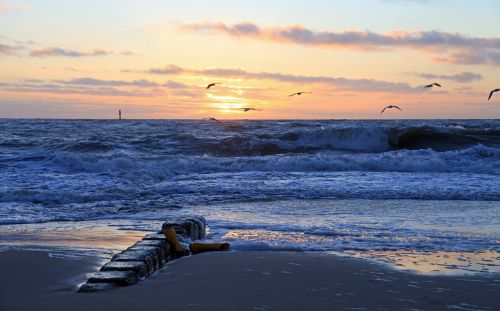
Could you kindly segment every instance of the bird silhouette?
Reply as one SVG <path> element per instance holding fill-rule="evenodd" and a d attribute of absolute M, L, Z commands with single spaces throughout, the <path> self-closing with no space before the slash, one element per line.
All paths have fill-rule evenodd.
<path fill-rule="evenodd" d="M 386 106 L 381 112 L 381 114 L 387 109 L 395 108 L 400 110 L 401 111 L 403 110 L 397 106 L 393 105 L 388 105 L 390 106 Z"/>
<path fill-rule="evenodd" d="M 490 99 L 494 93 L 500 91 L 500 88 L 498 88 L 493 90 L 492 90 L 489 95 L 488 100 L 490 100 Z"/>
<path fill-rule="evenodd" d="M 208 121 L 213 121 L 221 123 L 223 122 L 215 118 L 211 117 L 209 118 L 204 118 L 201 120 Z"/>
<path fill-rule="evenodd" d="M 297 92 L 290 95 L 288 96 L 291 97 L 296 95 L 300 95 L 299 96 L 303 94 L 309 93 L 313 93 L 312 92 L 308 92 L 300 91 L 302 92 Z"/>
<path fill-rule="evenodd" d="M 218 84 L 221 84 L 219 83 L 211 83 L 207 85 L 206 89 L 209 89 L 214 86 Z"/>
<path fill-rule="evenodd" d="M 252 110 L 256 111 L 260 111 L 262 110 L 250 107 L 243 107 L 245 108 L 241 108 L 239 109 L 245 112 L 251 111 Z"/>
<path fill-rule="evenodd" d="M 441 87 L 443 87 L 438 83 L 430 83 L 432 84 L 428 84 L 423 87 L 424 90 L 428 88 L 433 88 L 434 86 Z"/>

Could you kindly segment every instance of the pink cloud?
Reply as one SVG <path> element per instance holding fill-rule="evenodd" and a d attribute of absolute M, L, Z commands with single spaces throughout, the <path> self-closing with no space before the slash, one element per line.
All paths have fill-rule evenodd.
<path fill-rule="evenodd" d="M 23 47 L 19 46 L 14 46 L 3 44 L 0 43 L 0 54 L 7 55 L 12 55 L 17 53 L 18 51 L 23 49 Z"/>
<path fill-rule="evenodd" d="M 239 78 L 253 80 L 271 80 L 283 82 L 303 84 L 308 83 L 312 84 L 317 83 L 328 84 L 338 89 L 353 90 L 361 90 L 369 92 L 412 92 L 416 90 L 406 83 L 369 79 L 351 79 L 343 77 L 315 76 L 310 76 L 286 74 L 275 72 L 252 72 L 237 68 L 219 68 L 197 69 L 184 68 L 174 65 L 168 65 L 164 67 L 152 68 L 143 72 L 150 74 L 161 75 L 168 75 L 187 74 L 212 77 L 225 78 Z"/>
<path fill-rule="evenodd" d="M 114 52 L 101 49 L 95 49 L 88 51 L 82 51 L 70 50 L 58 47 L 42 47 L 40 48 L 34 49 L 30 52 L 30 56 L 35 57 L 83 57 L 104 56 L 112 54 Z"/>
<path fill-rule="evenodd" d="M 415 76 L 418 76 L 427 79 L 434 79 L 447 80 L 454 81 L 460 83 L 466 83 L 483 80 L 483 76 L 480 74 L 469 72 L 459 72 L 461 73 L 449 74 L 443 74 L 421 73 L 414 73 Z"/>
<path fill-rule="evenodd" d="M 229 25 L 221 22 L 202 22 L 204 23 L 181 24 L 177 27 L 185 31 L 211 35 L 222 34 L 240 38 L 247 38 L 291 44 L 297 44 L 306 46 L 340 48 L 360 49 L 367 50 L 395 48 L 413 49 L 431 53 L 435 59 L 451 63 L 468 64 L 483 64 L 500 65 L 500 38 L 494 37 L 477 37 L 456 33 L 444 32 L 435 30 L 427 31 L 413 31 L 397 30 L 386 33 L 377 33 L 368 31 L 350 30 L 337 32 L 324 30 L 320 31 L 309 29 L 301 25 L 297 25 L 270 27 L 262 27 L 250 22 Z M 446 55 L 435 56 L 442 53 Z"/>

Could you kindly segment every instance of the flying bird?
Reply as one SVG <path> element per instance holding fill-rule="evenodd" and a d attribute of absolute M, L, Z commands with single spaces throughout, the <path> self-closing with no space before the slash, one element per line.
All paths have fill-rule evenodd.
<path fill-rule="evenodd" d="M 301 91 L 303 92 L 297 92 L 290 95 L 288 96 L 291 97 L 296 95 L 300 95 L 299 96 L 303 94 L 311 93 L 313 92 L 305 92 Z"/>
<path fill-rule="evenodd" d="M 388 105 L 390 106 L 386 106 L 381 112 L 381 114 L 387 109 L 395 108 L 400 110 L 401 111 L 403 110 L 397 106 L 393 105 Z"/>
<path fill-rule="evenodd" d="M 438 83 L 430 83 L 432 84 L 425 85 L 423 88 L 424 90 L 428 88 L 433 88 L 434 86 L 441 87 L 443 87 Z"/>
<path fill-rule="evenodd" d="M 211 83 L 207 85 L 206 89 L 209 89 L 214 86 L 218 84 L 222 84 L 220 83 Z"/>
<path fill-rule="evenodd" d="M 211 117 L 212 118 L 204 118 L 201 120 L 208 121 L 213 121 L 221 123 L 223 122 L 215 118 Z"/>
<path fill-rule="evenodd" d="M 244 107 L 246 108 L 241 108 L 239 109 L 245 112 L 251 111 L 252 110 L 256 111 L 260 111 L 262 110 L 250 107 Z"/>
<path fill-rule="evenodd" d="M 489 95 L 488 100 L 490 100 L 490 99 L 494 93 L 500 91 L 500 88 L 498 88 L 493 90 L 492 90 Z"/>

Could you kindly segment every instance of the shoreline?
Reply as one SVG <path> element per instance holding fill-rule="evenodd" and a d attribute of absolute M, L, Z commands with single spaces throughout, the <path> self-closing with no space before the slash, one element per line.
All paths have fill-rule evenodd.
<path fill-rule="evenodd" d="M 243 251 L 201 254 L 172 261 L 154 275 L 136 285 L 98 293 L 75 293 L 76 286 L 85 280 L 89 273 L 96 272 L 102 258 L 96 257 L 64 258 L 50 257 L 50 253 L 11 250 L 0 253 L 0 310 L 64 310 L 69 304 L 73 310 L 131 310 L 167 308 L 174 310 L 300 310 L 310 309 L 322 310 L 359 308 L 359 310 L 416 308 L 428 310 L 457 309 L 480 309 L 489 310 L 500 309 L 500 303 L 496 294 L 500 285 L 498 274 L 471 276 L 430 276 L 398 271 L 368 260 L 313 252 L 297 252 Z"/>

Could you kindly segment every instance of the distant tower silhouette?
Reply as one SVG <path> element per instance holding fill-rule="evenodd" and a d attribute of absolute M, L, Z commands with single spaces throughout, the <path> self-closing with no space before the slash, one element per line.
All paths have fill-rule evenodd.
<path fill-rule="evenodd" d="M 122 118 L 122 113 L 120 109 L 119 111 L 119 120 L 123 119 Z"/>

